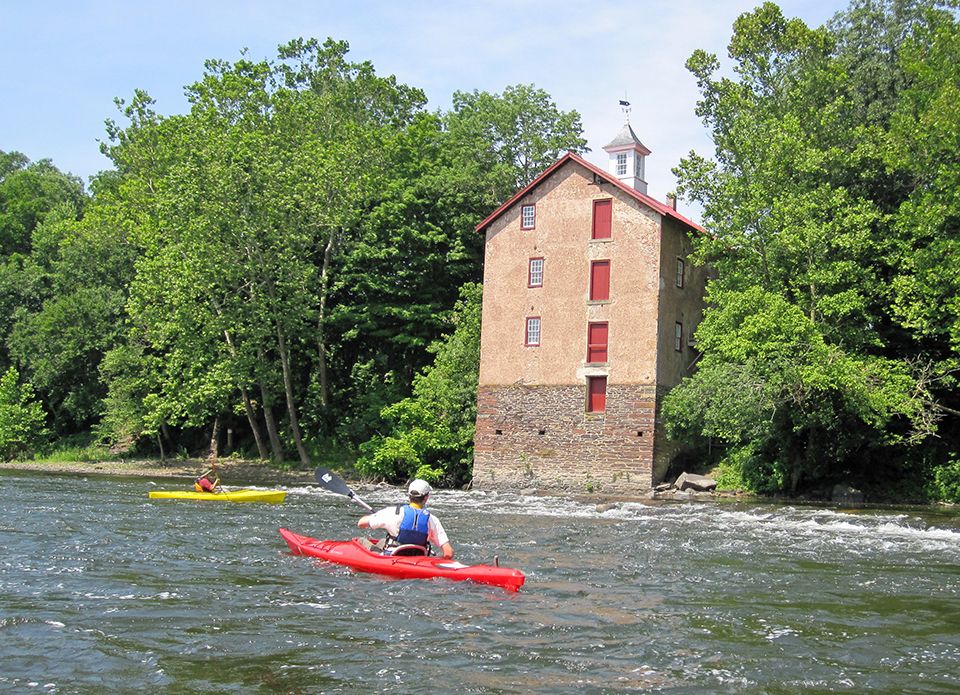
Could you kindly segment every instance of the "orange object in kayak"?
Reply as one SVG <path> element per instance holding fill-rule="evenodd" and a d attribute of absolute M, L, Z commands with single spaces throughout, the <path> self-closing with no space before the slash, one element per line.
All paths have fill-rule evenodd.
<path fill-rule="evenodd" d="M 295 534 L 281 527 L 279 532 L 294 554 L 315 557 L 334 563 L 346 566 L 358 571 L 381 574 L 404 579 L 420 579 L 440 577 L 455 580 L 470 580 L 474 582 L 498 586 L 516 592 L 523 584 L 526 576 L 518 570 L 491 565 L 466 565 L 454 560 L 428 556 L 393 556 L 372 552 L 364 547 L 355 539 L 348 541 L 319 540 Z"/>

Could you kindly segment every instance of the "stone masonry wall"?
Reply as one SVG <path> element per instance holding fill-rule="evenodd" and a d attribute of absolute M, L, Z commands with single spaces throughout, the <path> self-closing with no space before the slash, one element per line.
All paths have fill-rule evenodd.
<path fill-rule="evenodd" d="M 656 390 L 654 386 L 609 384 L 607 392 L 606 413 L 585 413 L 585 386 L 480 386 L 478 394 L 478 410 L 474 464 L 474 486 L 480 489 L 513 489 L 534 487 L 542 491 L 634 495 L 645 493 L 652 488 L 655 432 Z"/>

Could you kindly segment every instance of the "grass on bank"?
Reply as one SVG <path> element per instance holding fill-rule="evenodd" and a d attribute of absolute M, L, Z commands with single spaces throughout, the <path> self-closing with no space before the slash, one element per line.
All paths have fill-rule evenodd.
<path fill-rule="evenodd" d="M 129 458 L 117 453 L 112 452 L 108 446 L 97 441 L 89 434 L 77 434 L 64 437 L 53 442 L 34 452 L 32 456 L 26 456 L 21 460 L 29 460 L 39 463 L 60 463 L 110 461 L 119 461 Z"/>
<path fill-rule="evenodd" d="M 21 460 L 29 460 L 38 463 L 89 463 L 110 461 L 139 460 L 161 460 L 156 452 L 119 453 L 112 451 L 109 446 L 98 441 L 90 432 L 62 437 Z M 265 462 L 268 466 L 281 471 L 290 471 L 311 470 L 319 464 L 348 476 L 356 476 L 355 460 L 357 455 L 349 449 L 332 444 L 325 445 L 313 447 L 310 452 L 311 464 L 307 466 L 298 460 L 285 460 L 277 463 Z M 257 456 L 244 451 L 234 451 L 219 457 L 223 461 L 259 461 Z M 166 456 L 165 460 L 185 460 L 206 458 L 203 454 L 191 453 L 183 448 Z"/>

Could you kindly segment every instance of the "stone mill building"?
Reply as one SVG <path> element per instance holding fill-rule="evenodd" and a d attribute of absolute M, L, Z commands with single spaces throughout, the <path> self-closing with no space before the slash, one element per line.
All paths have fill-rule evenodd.
<path fill-rule="evenodd" d="M 678 449 L 666 437 L 658 416 L 663 396 L 692 370 L 698 354 L 691 336 L 702 315 L 706 273 L 689 262 L 693 235 L 705 233 L 702 227 L 677 212 L 675 198 L 662 203 L 646 195 L 645 159 L 650 153 L 628 124 L 605 149 L 609 156 L 608 172 L 569 152 L 477 226 L 486 235 L 481 345 L 473 484 L 478 488 L 511 487 L 582 493 L 635 494 L 646 492 L 664 477 Z"/>

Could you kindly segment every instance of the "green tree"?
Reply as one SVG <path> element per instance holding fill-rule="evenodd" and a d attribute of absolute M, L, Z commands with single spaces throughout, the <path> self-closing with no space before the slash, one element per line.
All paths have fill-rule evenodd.
<path fill-rule="evenodd" d="M 476 410 L 476 389 L 478 377 L 482 288 L 478 283 L 468 283 L 462 287 L 452 318 L 453 330 L 430 348 L 435 355 L 434 363 L 415 377 L 411 397 L 384 408 L 381 415 L 392 428 L 388 434 L 375 437 L 361 447 L 362 455 L 357 464 L 358 470 L 367 475 L 397 480 L 419 477 L 436 482 L 442 481 L 451 485 L 463 484 L 470 480 Z"/>
<path fill-rule="evenodd" d="M 88 207 L 86 216 L 80 221 L 74 220 L 69 209 L 60 215 L 51 214 L 35 228 L 32 236 L 30 264 L 23 267 L 22 278 L 34 278 L 33 301 L 25 302 L 17 309 L 7 343 L 11 355 L 41 397 L 52 418 L 56 433 L 65 434 L 89 428 L 99 419 L 105 388 L 99 377 L 99 366 L 104 354 L 122 341 L 124 308 L 135 252 L 127 241 L 125 232 L 112 221 L 102 206 L 95 202 Z M 21 296 L 28 296 L 25 282 Z"/>
<path fill-rule="evenodd" d="M 868 469 L 882 478 L 899 475 L 942 428 L 944 366 L 942 347 L 932 345 L 895 314 L 890 288 L 903 284 L 902 250 L 912 245 L 895 224 L 912 185 L 909 176 L 888 166 L 888 128 L 911 80 L 903 67 L 908 40 L 930 45 L 921 35 L 927 23 L 948 21 L 949 14 L 932 12 L 933 2 L 856 2 L 826 27 L 812 30 L 768 3 L 736 20 L 729 50 L 735 77 L 718 77 L 719 60 L 699 50 L 687 61 L 703 93 L 697 108 L 717 146 L 712 162 L 693 153 L 677 168 L 681 191 L 704 204 L 706 225 L 713 235 L 699 240 L 700 260 L 715 267 L 718 278 L 711 283 L 711 305 L 696 338 L 704 353 L 699 372 L 667 398 L 668 419 L 675 434 L 711 436 L 730 445 L 729 458 L 752 470 L 751 481 L 758 489 L 795 491 L 799 485 L 847 478 L 866 479 Z M 771 349 L 770 341 L 787 340 L 790 350 Z M 776 334 L 768 338 L 750 328 L 754 323 Z"/>
<path fill-rule="evenodd" d="M 960 24 L 948 13 L 932 13 L 929 19 L 907 43 L 902 57 L 910 86 L 902 92 L 892 119 L 886 158 L 891 169 L 912 182 L 908 197 L 897 210 L 895 226 L 899 240 L 892 256 L 900 271 L 893 283 L 895 316 L 903 325 L 942 346 L 941 358 L 960 358 L 960 274 L 956 271 L 960 258 L 960 166 L 955 155 L 960 149 Z"/>
<path fill-rule="evenodd" d="M 917 384 L 905 362 L 849 353 L 830 343 L 802 310 L 778 294 L 754 287 L 745 290 L 710 294 L 714 306 L 697 330 L 698 349 L 704 350 L 696 376 L 685 381 L 665 398 L 664 413 L 670 434 L 677 438 L 714 438 L 727 444 L 726 460 L 738 462 L 744 481 L 754 490 L 764 492 L 795 491 L 802 479 L 817 481 L 834 475 L 861 477 L 882 467 L 883 448 L 927 435 L 923 419 L 927 394 L 917 393 Z M 894 425 L 899 418 L 916 425 L 909 434 Z"/>
<path fill-rule="evenodd" d="M 74 217 L 81 216 L 86 199 L 81 181 L 76 177 L 61 172 L 47 159 L 32 163 L 22 154 L 16 152 L 6 153 L 0 150 L 0 255 L 8 255 L 15 252 L 28 253 L 30 249 L 30 240 L 34 229 L 53 210 L 62 205 L 68 205 L 74 212 Z"/>
<path fill-rule="evenodd" d="M 423 94 L 376 75 L 370 64 L 346 62 L 347 44 L 298 40 L 280 48 L 278 63 L 208 61 L 205 77 L 187 90 L 193 106 L 189 114 L 164 119 L 153 112 L 150 98 L 140 93 L 125 111 L 132 125 L 125 130 L 112 127 L 113 146 L 108 149 L 123 177 L 124 206 L 138 244 L 143 247 L 128 307 L 137 337 L 162 365 L 159 391 L 146 398 L 151 422 L 199 427 L 242 405 L 263 456 L 257 407 L 263 416 L 275 458 L 283 454 L 272 407 L 282 405 L 290 439 L 302 463 L 310 460 L 300 425 L 303 395 L 314 391 L 322 409 L 329 408 L 327 312 L 335 261 L 349 241 L 379 181 L 396 132 L 423 105 Z"/>
<path fill-rule="evenodd" d="M 49 283 L 43 264 L 32 257 L 32 244 L 36 230 L 46 222 L 52 227 L 66 220 L 77 220 L 82 216 L 87 200 L 80 179 L 60 172 L 48 159 L 33 163 L 22 153 L 0 151 L 0 369 L 12 363 L 6 347 L 17 316 L 25 312 L 35 311 L 50 294 Z"/>
<path fill-rule="evenodd" d="M 47 278 L 43 268 L 39 267 L 29 255 L 15 253 L 5 258 L 0 257 L 0 369 L 6 369 L 12 362 L 7 346 L 7 342 L 15 324 L 16 316 L 38 310 L 47 296 Z"/>
<path fill-rule="evenodd" d="M 19 374 L 14 367 L 9 367 L 0 379 L 0 459 L 7 460 L 15 457 L 30 450 L 42 435 L 45 418 L 41 404 L 34 400 L 33 390 L 29 383 L 19 383 Z"/>
<path fill-rule="evenodd" d="M 445 143 L 462 176 L 472 181 L 482 194 L 488 209 L 492 209 L 529 182 L 567 151 L 581 153 L 586 150 L 579 113 L 575 111 L 560 111 L 547 92 L 532 85 L 520 85 L 506 87 L 501 95 L 480 91 L 453 93 L 453 109 L 444 116 L 444 126 L 450 136 Z"/>
<path fill-rule="evenodd" d="M 279 48 L 276 61 L 207 61 L 202 79 L 186 89 L 192 106 L 187 114 L 161 117 L 149 95 L 138 90 L 129 104 L 117 102 L 127 124 L 108 123 L 109 142 L 103 147 L 117 171 L 96 181 L 98 197 L 128 238 L 133 260 L 122 343 L 107 341 L 105 359 L 93 361 L 107 385 L 102 429 L 125 441 L 156 437 L 161 448 L 236 417 L 245 417 L 260 456 L 280 458 L 291 448 L 304 463 L 321 437 L 334 436 L 353 445 L 369 437 L 383 407 L 409 394 L 413 375 L 429 361 L 428 347 L 447 326 L 459 285 L 480 279 L 482 240 L 474 230 L 475 222 L 564 151 L 584 149 L 578 114 L 560 112 L 545 93 L 530 87 L 507 88 L 503 95 L 459 95 L 452 113 L 427 114 L 423 93 L 376 74 L 371 64 L 349 62 L 345 42 L 297 39 Z M 19 331 L 20 356 L 54 324 L 35 312 Z M 54 318 L 56 303 L 43 307 Z"/>

